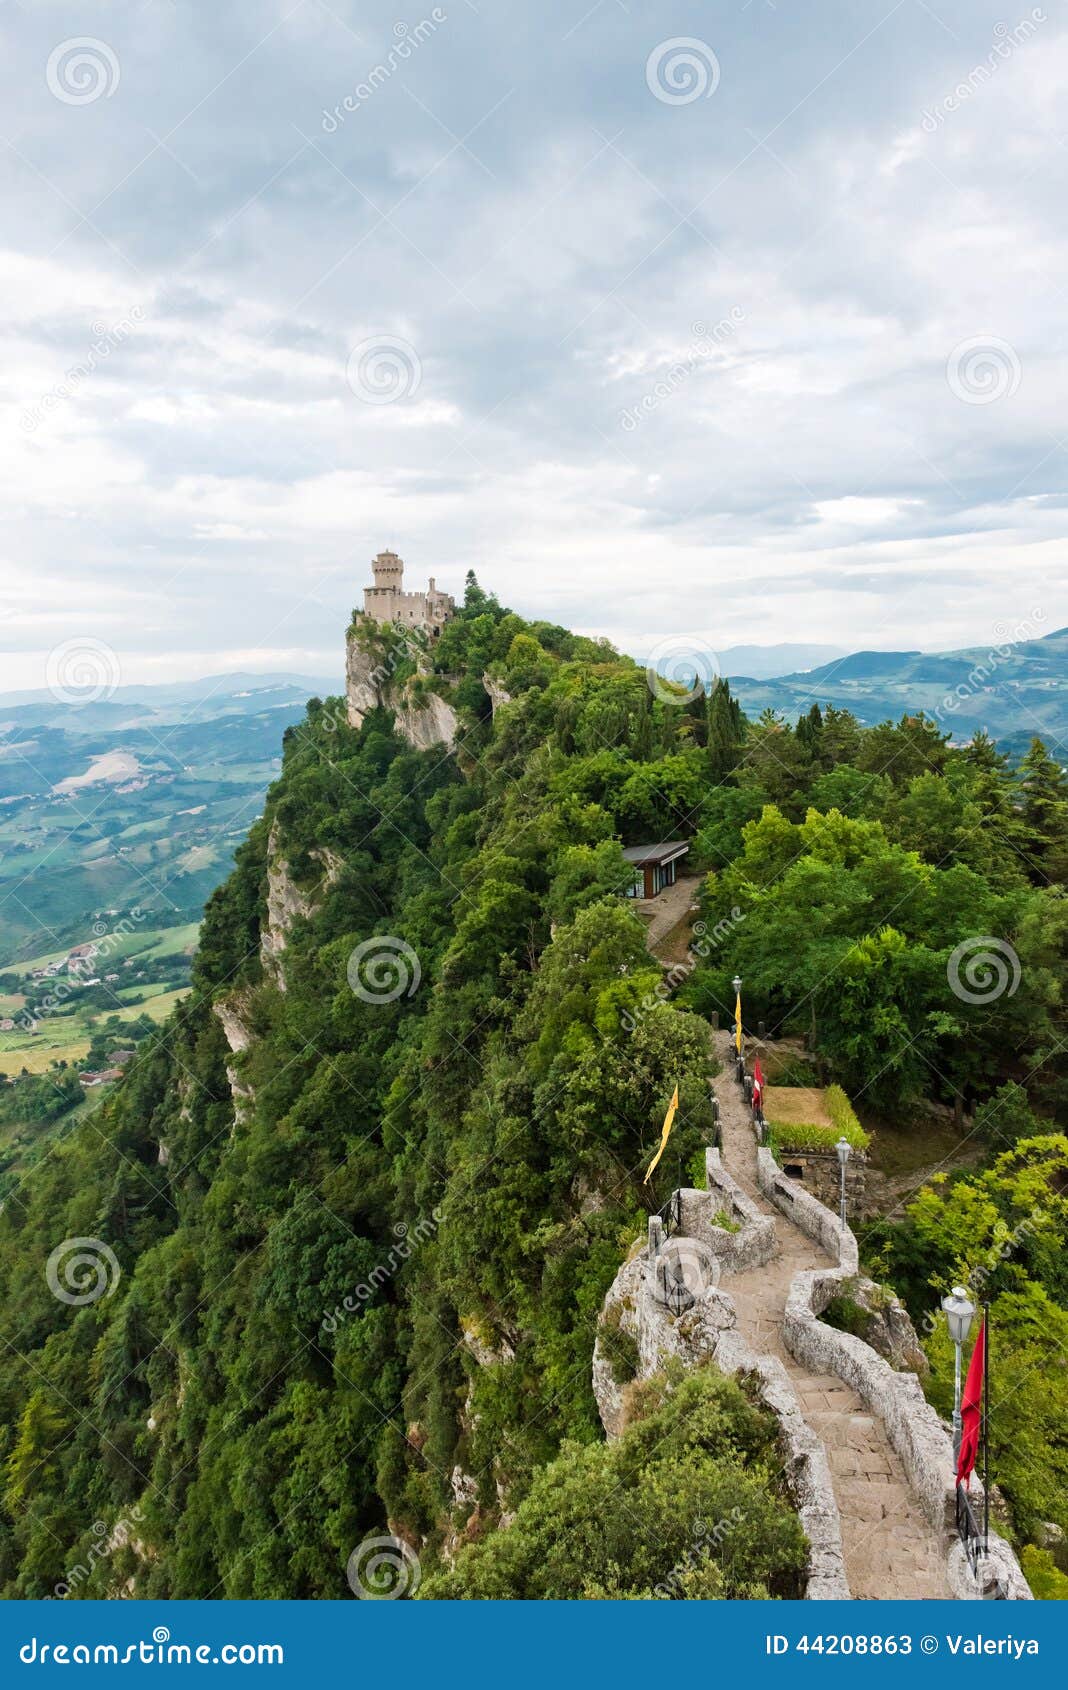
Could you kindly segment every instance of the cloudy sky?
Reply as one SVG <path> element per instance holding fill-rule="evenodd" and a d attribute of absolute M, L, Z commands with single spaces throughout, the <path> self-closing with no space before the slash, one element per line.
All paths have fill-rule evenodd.
<path fill-rule="evenodd" d="M 696 633 L 711 648 L 794 639 L 891 648 L 986 644 L 1009 619 L 1039 615 L 1045 632 L 1068 622 L 1065 573 L 1068 11 L 992 0 L 722 0 L 445 0 L 442 5 L 313 0 L 232 0 L 220 7 L 156 0 L 8 0 L 1 6 L 2 358 L 0 688 L 44 685 L 50 652 L 76 640 L 115 652 L 124 681 L 181 678 L 239 667 L 339 673 L 342 630 L 378 549 L 394 546 L 416 576 L 459 590 L 468 567 L 516 608 L 608 636 L 642 656 L 653 642 Z"/>

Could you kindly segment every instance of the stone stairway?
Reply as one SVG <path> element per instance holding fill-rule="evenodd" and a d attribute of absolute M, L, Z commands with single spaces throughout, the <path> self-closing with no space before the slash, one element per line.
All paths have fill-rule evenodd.
<path fill-rule="evenodd" d="M 813 1374 L 798 1364 L 785 1348 L 782 1331 L 784 1310 L 791 1282 L 798 1271 L 826 1267 L 830 1260 L 815 1242 L 765 1199 L 758 1188 L 755 1139 L 749 1109 L 733 1075 L 733 1050 L 728 1032 L 713 1035 L 722 1070 L 714 1085 L 719 1102 L 724 1167 L 746 1194 L 774 1223 L 780 1253 L 762 1266 L 728 1276 L 722 1284 L 737 1310 L 737 1330 L 753 1351 L 777 1357 L 787 1370 L 805 1420 L 826 1450 L 839 1511 L 846 1573 L 854 1599 L 926 1599 L 950 1597 L 943 1544 L 913 1495 L 899 1459 L 880 1422 L 851 1388 L 834 1376 Z"/>

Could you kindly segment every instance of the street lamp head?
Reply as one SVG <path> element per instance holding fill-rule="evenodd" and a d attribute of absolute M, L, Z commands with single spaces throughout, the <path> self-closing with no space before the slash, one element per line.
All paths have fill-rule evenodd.
<path fill-rule="evenodd" d="M 740 991 L 742 984 L 742 979 L 739 975 L 735 975 L 732 983 L 737 996 Z"/>
<path fill-rule="evenodd" d="M 967 1288 L 959 1285 L 953 1287 L 951 1293 L 942 1299 L 941 1307 L 946 1315 L 950 1338 L 955 1345 L 963 1345 L 967 1340 L 976 1309 L 968 1295 Z"/>
<path fill-rule="evenodd" d="M 850 1157 L 852 1148 L 847 1139 L 843 1135 L 837 1142 L 835 1147 L 840 1165 L 844 1169 Z"/>

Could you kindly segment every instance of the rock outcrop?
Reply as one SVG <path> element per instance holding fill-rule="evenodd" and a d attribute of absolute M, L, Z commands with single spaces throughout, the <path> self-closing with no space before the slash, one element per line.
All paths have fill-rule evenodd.
<path fill-rule="evenodd" d="M 628 1384 L 648 1379 L 673 1357 L 688 1367 L 698 1367 L 714 1359 L 722 1333 L 735 1324 L 733 1304 L 714 1286 L 708 1286 L 689 1308 L 675 1316 L 660 1299 L 655 1285 L 657 1260 L 643 1250 L 623 1264 L 607 1294 L 598 1321 L 593 1360 L 592 1383 L 601 1419 L 609 1438 L 619 1436 L 626 1425 L 626 1395 Z"/>
<path fill-rule="evenodd" d="M 220 1024 L 232 1054 L 238 1056 L 250 1046 L 253 1036 L 249 1023 L 251 1004 L 249 992 L 240 989 L 214 1002 L 213 1011 Z M 239 1126 L 246 1117 L 248 1107 L 254 1102 L 254 1092 L 243 1080 L 235 1063 L 226 1063 L 226 1071 L 234 1107 L 234 1124 Z"/>
<path fill-rule="evenodd" d="M 492 714 L 496 715 L 497 711 L 504 705 L 512 702 L 512 696 L 505 688 L 502 683 L 486 671 L 482 677 L 482 685 L 490 700 Z"/>
<path fill-rule="evenodd" d="M 393 646 L 382 655 L 369 648 L 356 634 L 349 632 L 346 651 L 346 696 L 347 718 L 350 725 L 359 729 L 371 709 L 386 708 L 393 713 L 398 733 L 417 750 L 427 750 L 440 743 L 450 750 L 455 746 L 458 723 L 455 712 L 446 699 L 426 685 L 428 675 L 423 667 L 424 655 L 419 647 L 406 641 L 404 630 L 397 629 Z M 418 673 L 398 682 L 395 674 L 403 663 L 409 670 L 413 657 L 419 667 Z M 441 676 L 437 684 L 445 684 Z"/>
<path fill-rule="evenodd" d="M 428 690 L 418 699 L 412 698 L 410 683 L 400 696 L 389 701 L 389 706 L 393 711 L 398 732 L 415 750 L 429 750 L 440 744 L 450 751 L 455 748 L 458 726 L 457 716 L 451 705 L 437 693 Z"/>
<path fill-rule="evenodd" d="M 267 876 L 266 921 L 261 931 L 260 952 L 265 970 L 275 981 L 281 991 L 287 990 L 281 960 L 289 932 L 295 920 L 307 917 L 313 907 L 311 901 L 296 885 L 291 876 L 288 863 L 280 851 L 277 822 L 273 822 L 269 835 L 267 855 Z"/>
<path fill-rule="evenodd" d="M 344 867 L 343 859 L 328 848 L 313 851 L 312 855 L 323 868 L 323 875 L 318 887 L 310 892 L 303 892 L 293 880 L 288 862 L 282 853 L 277 822 L 270 829 L 267 853 L 267 904 L 266 921 L 261 932 L 260 953 L 265 972 L 284 993 L 287 988 L 282 959 L 295 920 L 308 918 L 318 908 L 323 890 L 336 882 Z"/>

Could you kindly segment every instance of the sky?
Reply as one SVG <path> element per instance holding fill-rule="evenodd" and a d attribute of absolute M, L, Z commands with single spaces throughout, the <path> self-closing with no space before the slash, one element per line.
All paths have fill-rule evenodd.
<path fill-rule="evenodd" d="M 40 686 L 81 662 L 127 684 L 247 669 L 340 674 L 344 628 L 379 549 L 401 552 L 411 585 L 461 591 L 468 569 L 518 611 L 605 636 L 636 655 L 691 639 L 706 649 L 793 640 L 890 649 L 950 649 L 1068 624 L 1065 584 L 1068 10 L 986 0 L 736 0 L 700 5 L 677 0 L 401 1 L 231 0 L 225 5 L 1 0 L 0 417 L 0 689 Z"/>

